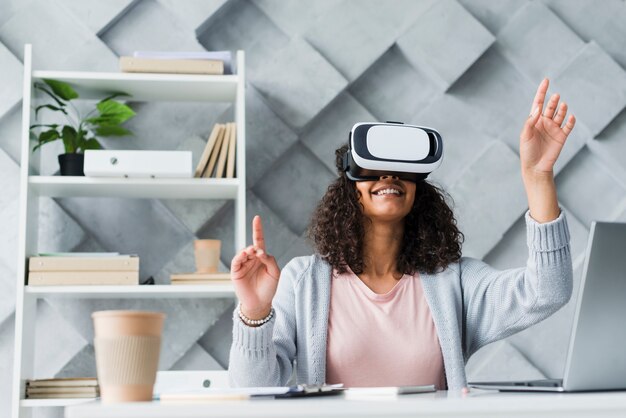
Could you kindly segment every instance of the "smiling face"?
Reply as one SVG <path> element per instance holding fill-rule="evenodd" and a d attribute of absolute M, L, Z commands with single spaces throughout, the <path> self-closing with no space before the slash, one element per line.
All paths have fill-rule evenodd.
<path fill-rule="evenodd" d="M 416 184 L 410 181 L 401 180 L 394 176 L 382 176 L 376 181 L 360 181 L 356 182 L 356 187 L 361 195 L 359 200 L 363 207 L 363 214 L 373 221 L 379 221 L 390 222 L 402 220 L 411 210 L 415 198 Z"/>

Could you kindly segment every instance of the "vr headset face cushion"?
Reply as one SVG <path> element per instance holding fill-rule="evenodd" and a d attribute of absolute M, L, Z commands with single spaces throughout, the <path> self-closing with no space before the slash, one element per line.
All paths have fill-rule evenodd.
<path fill-rule="evenodd" d="M 342 165 L 347 177 L 354 181 L 378 180 L 382 176 L 396 176 L 401 179 L 415 182 L 424 179 L 441 164 L 443 149 L 441 136 L 435 129 L 395 123 L 358 123 L 352 128 L 349 138 L 349 149 L 344 155 Z"/>

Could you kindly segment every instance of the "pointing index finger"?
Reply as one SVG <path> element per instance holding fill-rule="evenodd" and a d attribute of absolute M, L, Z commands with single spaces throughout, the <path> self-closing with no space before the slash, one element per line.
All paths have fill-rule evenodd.
<path fill-rule="evenodd" d="M 538 108 L 540 114 L 543 109 L 545 99 L 549 84 L 549 80 L 545 77 L 540 84 L 538 88 L 532 105 L 531 114 Z"/>
<path fill-rule="evenodd" d="M 253 233 L 253 245 L 260 249 L 265 250 L 265 244 L 262 226 L 260 215 L 256 215 L 253 219 L 253 223 L 252 227 Z"/>

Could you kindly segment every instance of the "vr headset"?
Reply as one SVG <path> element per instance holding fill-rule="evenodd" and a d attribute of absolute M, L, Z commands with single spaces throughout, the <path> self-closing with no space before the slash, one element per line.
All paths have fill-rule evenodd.
<path fill-rule="evenodd" d="M 441 135 L 434 129 L 395 122 L 378 123 L 374 122 L 355 123 L 349 135 L 349 147 L 342 160 L 342 170 L 351 181 L 368 181 L 377 180 L 382 176 L 396 176 L 401 179 L 415 182 L 426 179 L 429 174 L 440 166 L 443 153 L 443 145 Z"/>

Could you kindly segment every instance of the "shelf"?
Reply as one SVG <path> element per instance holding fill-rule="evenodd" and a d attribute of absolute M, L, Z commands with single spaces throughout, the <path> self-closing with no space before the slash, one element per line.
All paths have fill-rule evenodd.
<path fill-rule="evenodd" d="M 63 399 L 24 399 L 20 400 L 20 406 L 25 407 L 65 407 L 65 406 L 82 404 L 94 401 L 98 398 L 65 398 Z"/>
<path fill-rule="evenodd" d="M 239 179 L 190 178 L 186 179 L 170 179 L 148 178 L 144 179 L 128 178 L 99 178 L 75 176 L 29 176 L 29 187 L 36 195 L 51 197 L 110 197 L 133 198 L 182 199 L 236 199 L 239 183 Z"/>
<path fill-rule="evenodd" d="M 25 295 L 37 298 L 63 297 L 64 298 L 88 298 L 92 299 L 97 298 L 129 298 L 133 299 L 138 298 L 213 298 L 234 297 L 235 295 L 233 286 L 228 284 L 222 284 L 218 285 L 150 285 L 128 286 L 129 285 L 110 286 L 25 286 Z"/>
<path fill-rule="evenodd" d="M 210 75 L 166 74 L 124 73 L 49 71 L 33 71 L 32 75 L 33 81 L 47 78 L 67 82 L 75 88 L 82 99 L 102 99 L 103 93 L 124 92 L 131 95 L 130 101 L 200 101 L 223 102 L 235 102 L 238 80 L 238 75 Z"/>

